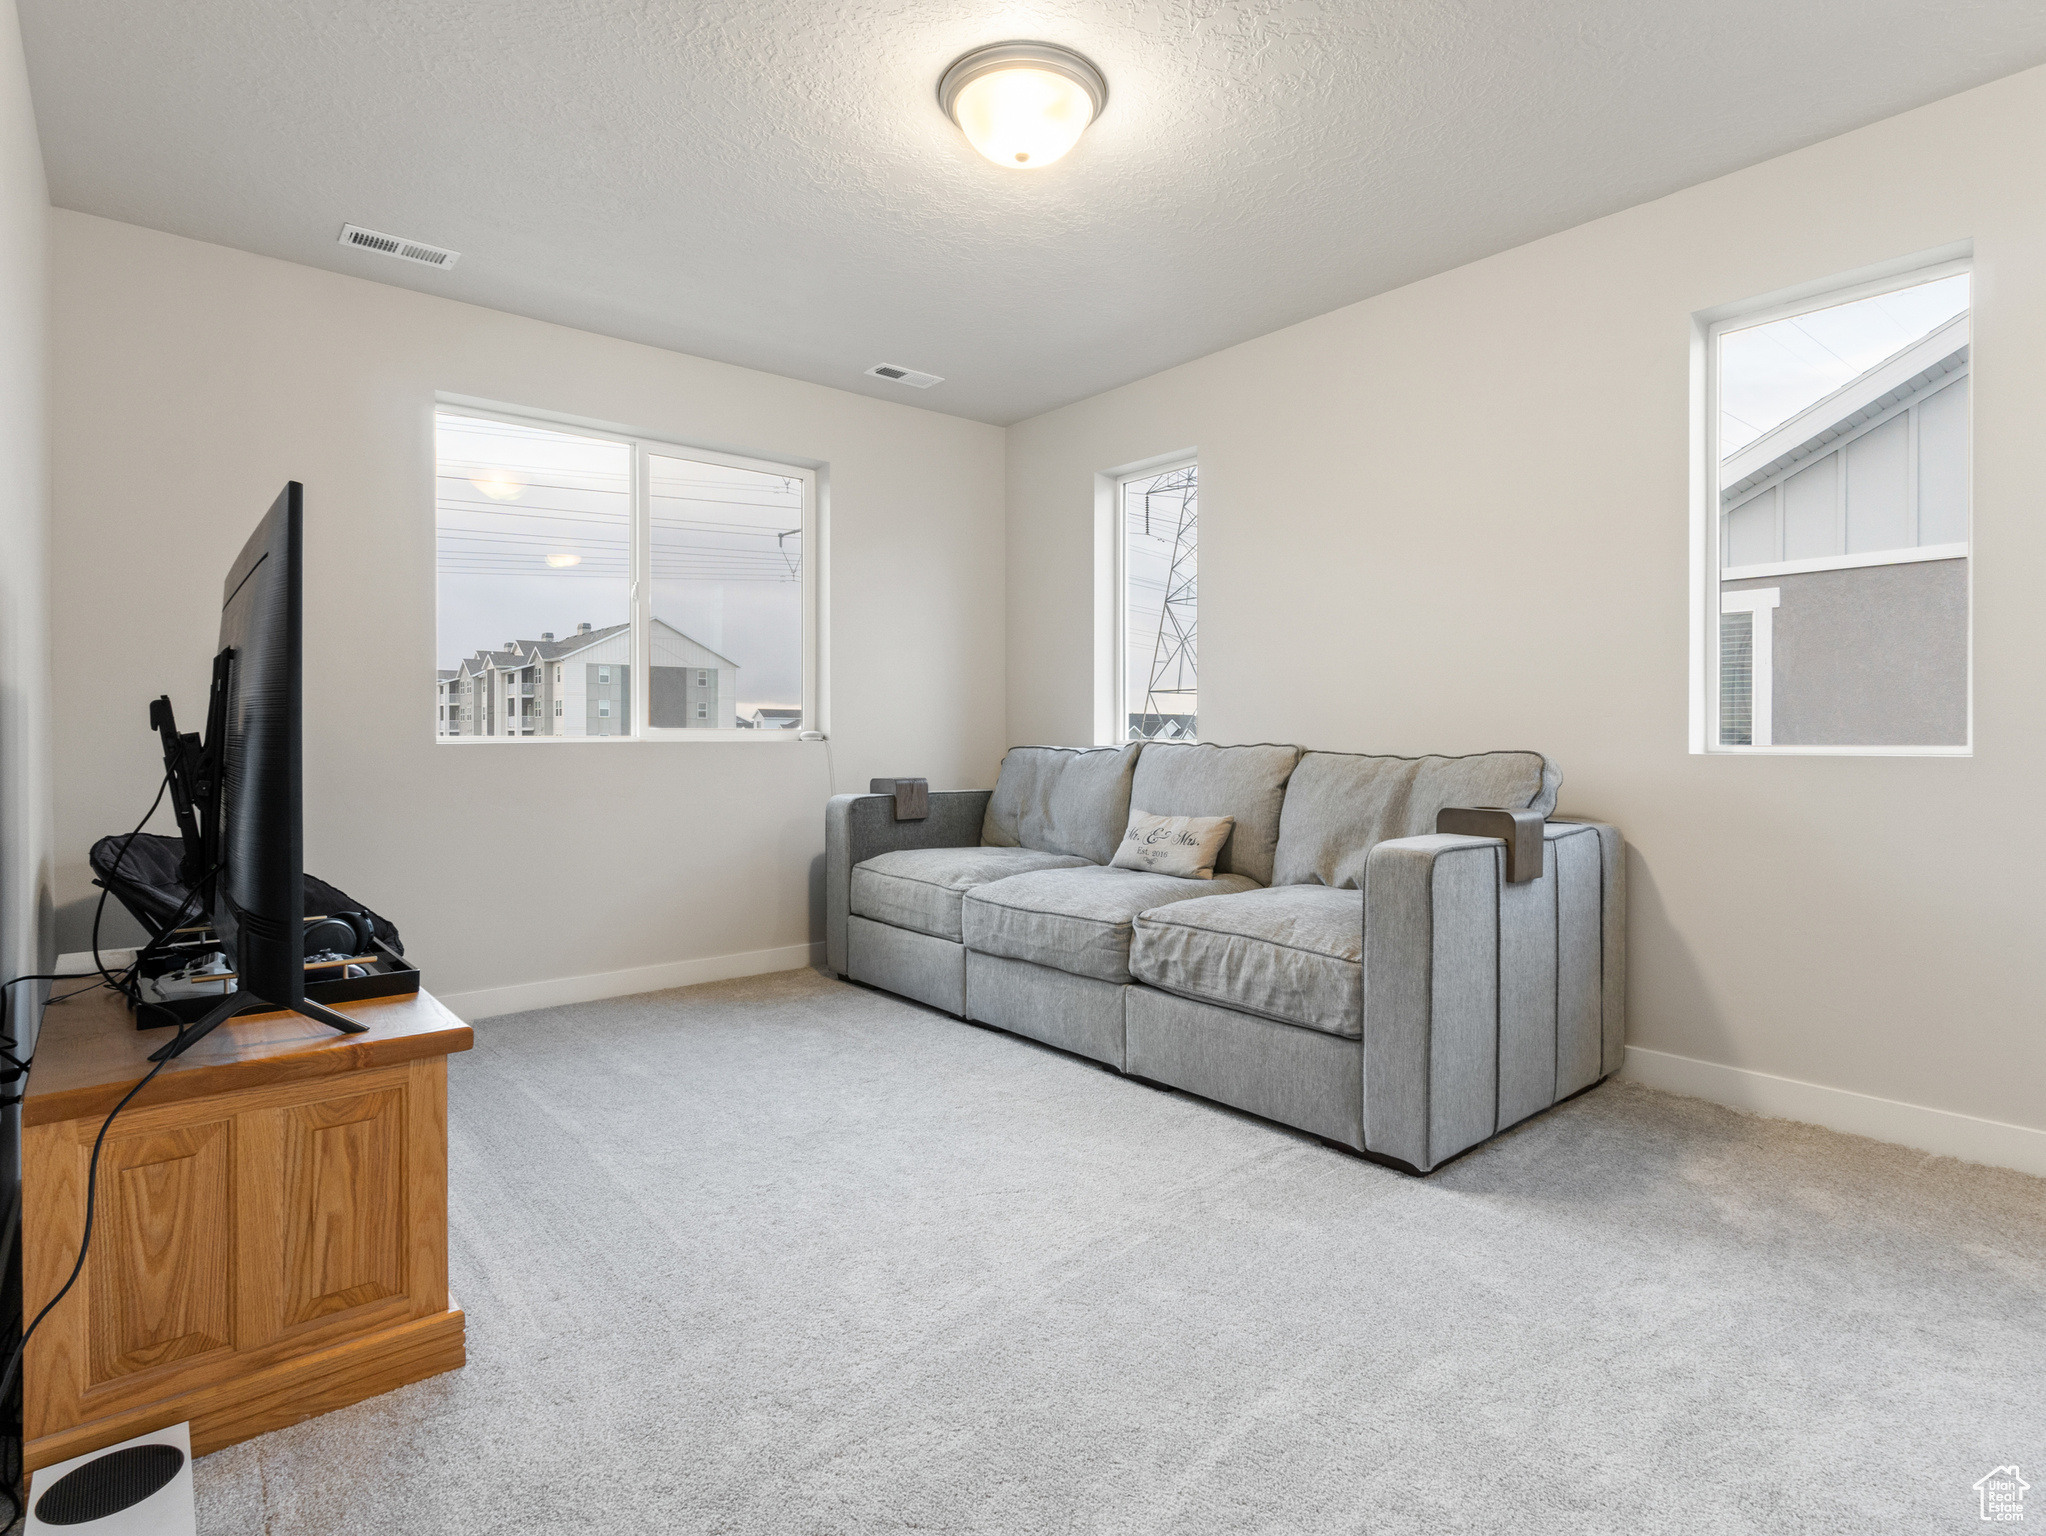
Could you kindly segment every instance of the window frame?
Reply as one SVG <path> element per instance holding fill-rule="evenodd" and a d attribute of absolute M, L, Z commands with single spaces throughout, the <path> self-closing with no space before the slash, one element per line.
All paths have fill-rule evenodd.
<path fill-rule="evenodd" d="M 631 627 L 631 673 L 644 681 L 632 691 L 627 729 L 609 736 L 491 735 L 436 736 L 436 742 L 641 742 L 797 740 L 812 732 L 828 734 L 825 637 L 828 632 L 828 583 L 823 570 L 828 546 L 828 468 L 824 462 L 799 458 L 771 459 L 735 453 L 665 433 L 437 391 L 427 416 L 428 486 L 438 486 L 438 417 L 445 413 L 612 440 L 630 447 L 628 617 Z M 652 616 L 650 477 L 647 460 L 653 456 L 681 458 L 795 479 L 802 483 L 802 729 L 765 731 L 741 726 L 658 727 L 651 724 L 651 624 Z M 437 494 L 428 499 L 436 555 L 435 606 L 439 609 Z"/>
<path fill-rule="evenodd" d="M 1128 736 L 1128 680 L 1125 487 L 1133 481 L 1156 477 L 1181 468 L 1200 469 L 1198 449 L 1188 448 L 1128 464 L 1096 475 L 1096 661 L 1094 738 L 1097 745 L 1126 745 L 1137 739 Z M 1197 743 L 1205 739 L 1197 728 L 1195 736 L 1173 740 Z M 1196 656 L 1196 677 L 1201 664 Z"/>
<path fill-rule="evenodd" d="M 1967 562 L 1967 659 L 1964 742 L 1945 745 L 1844 745 L 1723 744 L 1720 740 L 1719 657 L 1723 583 L 1793 574 L 1806 570 L 1839 569 L 1956 557 L 1954 545 L 1923 546 L 1853 555 L 1723 568 L 1725 540 L 1720 482 L 1719 338 L 1724 334 L 1961 274 L 1970 275 L 1970 358 L 1966 376 L 1976 374 L 1975 263 L 1971 241 L 1692 315 L 1692 394 L 1690 751 L 1693 755 L 1849 757 L 1972 757 L 1974 750 L 1975 441 L 1974 418 L 1978 395 L 1972 382 L 1968 401 L 1967 534 L 1961 547 Z M 1770 644 L 1774 604 L 1767 615 L 1756 612 L 1757 652 Z M 1774 684 L 1758 678 L 1754 684 L 1758 720 Z M 1888 411 L 1850 436 L 1858 436 L 1889 418 Z"/>

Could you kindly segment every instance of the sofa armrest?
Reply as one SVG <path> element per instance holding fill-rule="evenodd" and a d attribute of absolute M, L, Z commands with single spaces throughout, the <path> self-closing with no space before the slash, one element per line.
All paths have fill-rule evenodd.
<path fill-rule="evenodd" d="M 1364 1131 L 1366 1152 L 1424 1171 L 1597 1081 L 1618 1066 L 1622 1022 L 1617 1001 L 1624 979 L 1617 879 L 1619 836 L 1610 826 L 1552 821 L 1546 824 L 1540 876 L 1513 884 L 1506 880 L 1505 846 L 1498 838 L 1435 834 L 1381 842 L 1367 860 L 1365 899 Z"/>
<path fill-rule="evenodd" d="M 993 791 L 931 792 L 928 797 L 929 814 L 924 819 L 898 822 L 894 818 L 894 795 L 834 795 L 827 804 L 826 899 L 827 964 L 834 974 L 845 976 L 851 872 L 855 866 L 882 853 L 904 849 L 979 846 L 986 807 Z"/>

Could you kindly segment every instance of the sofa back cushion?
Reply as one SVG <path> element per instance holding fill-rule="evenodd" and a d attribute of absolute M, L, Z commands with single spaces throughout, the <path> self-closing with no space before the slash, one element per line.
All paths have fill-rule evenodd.
<path fill-rule="evenodd" d="M 1023 847 L 1051 853 L 1077 855 L 1100 865 L 1111 859 L 1126 829 L 1130 808 L 1132 775 L 1138 760 L 1139 744 L 1102 748 L 1013 747 L 1003 760 L 997 784 L 984 815 L 982 844 L 997 847 Z"/>
<path fill-rule="evenodd" d="M 1155 816 L 1234 817 L 1234 828 L 1217 857 L 1216 874 L 1242 874 L 1264 885 L 1272 884 L 1282 802 L 1301 750 L 1297 747 L 1266 744 L 1243 746 L 1155 742 L 1144 744 L 1131 788 L 1130 809 Z"/>
<path fill-rule="evenodd" d="M 1417 758 L 1307 752 L 1291 777 L 1280 823 L 1273 884 L 1318 884 L 1341 889 L 1362 889 L 1367 855 L 1379 841 L 1434 833 L 1437 812 L 1448 806 L 1491 806 L 1553 812 L 1562 774 L 1539 753 L 1512 750 L 1459 757 L 1428 756 Z"/>

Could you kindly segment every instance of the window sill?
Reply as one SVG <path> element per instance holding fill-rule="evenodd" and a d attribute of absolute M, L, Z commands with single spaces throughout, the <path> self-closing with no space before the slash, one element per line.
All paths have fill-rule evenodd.
<path fill-rule="evenodd" d="M 488 735 L 434 736 L 436 746 L 517 746 L 577 744 L 754 742 L 783 740 L 794 742 L 802 739 L 801 733 L 784 730 L 732 729 L 676 729 L 652 730 L 640 735 L 546 735 L 518 736 Z"/>
<path fill-rule="evenodd" d="M 1745 746 L 1741 745 L 1711 745 L 1694 751 L 1694 755 L 1784 757 L 1889 757 L 1968 758 L 1973 756 L 1973 745 L 1920 746 L 1798 745 Z"/>

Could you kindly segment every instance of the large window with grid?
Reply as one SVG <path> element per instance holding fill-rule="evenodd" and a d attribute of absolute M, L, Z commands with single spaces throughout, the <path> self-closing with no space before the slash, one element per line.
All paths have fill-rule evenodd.
<path fill-rule="evenodd" d="M 1700 550 L 1702 703 L 1699 751 L 1963 753 L 1969 749 L 1971 277 L 1965 259 L 1716 319 L 1705 327 L 1706 545 Z"/>
<path fill-rule="evenodd" d="M 1120 706 L 1115 717 L 1124 725 L 1124 740 L 1193 740 L 1198 735 L 1198 467 L 1191 462 L 1123 477 L 1117 484 L 1120 560 Z"/>
<path fill-rule="evenodd" d="M 450 403 L 437 410 L 437 734 L 442 740 L 701 739 L 767 730 L 794 735 L 816 719 L 815 471 Z"/>

